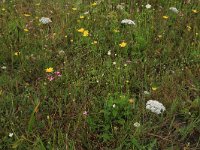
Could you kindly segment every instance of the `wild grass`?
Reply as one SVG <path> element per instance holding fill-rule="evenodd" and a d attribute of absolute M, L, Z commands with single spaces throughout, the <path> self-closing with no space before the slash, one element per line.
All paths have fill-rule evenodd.
<path fill-rule="evenodd" d="M 86 149 L 90 150 L 97 149 L 136 149 L 140 150 L 151 149 L 172 149 L 176 150 L 183 149 L 200 149 L 200 68 L 199 15 L 200 1 L 151 0 L 147 2 L 139 0 L 133 1 L 114 0 L 102 1 L 76 0 L 72 1 L 56 0 L 43 1 L 35 0 L 18 0 L 6 1 L 2 0 L 0 4 L 0 96 L 0 149 L 39 149 L 43 150 L 50 149 L 76 150 Z M 146 109 L 146 102 L 152 99 L 161 102 L 167 110 L 158 115 Z M 120 23 L 124 19 L 132 19 L 136 25 L 124 25 Z M 38 20 L 42 17 L 48 17 L 53 21 L 48 24 L 43 24 Z M 180 13 L 172 12 L 169 7 L 176 7 Z M 88 30 L 88 34 L 77 31 L 82 28 Z M 51 73 L 45 72 L 47 68 L 53 69 Z M 119 45 L 121 42 L 127 43 L 124 47 Z M 145 7 L 148 3 L 152 6 L 148 9 Z M 59 72 L 60 76 L 53 72 Z"/>

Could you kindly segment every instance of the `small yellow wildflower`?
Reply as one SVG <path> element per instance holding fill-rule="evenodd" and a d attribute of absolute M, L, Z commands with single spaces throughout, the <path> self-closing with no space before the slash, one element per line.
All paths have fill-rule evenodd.
<path fill-rule="evenodd" d="M 192 28 L 188 25 L 187 28 L 188 31 L 191 31 Z"/>
<path fill-rule="evenodd" d="M 93 41 L 92 44 L 97 44 L 98 42 L 97 41 Z"/>
<path fill-rule="evenodd" d="M 97 4 L 97 2 L 95 2 L 90 5 L 92 6 L 96 6 Z"/>
<path fill-rule="evenodd" d="M 194 9 L 191 11 L 194 13 L 198 13 L 198 11 Z"/>
<path fill-rule="evenodd" d="M 113 32 L 117 33 L 121 32 L 119 30 L 115 29 L 114 28 Z"/>
<path fill-rule="evenodd" d="M 49 73 L 53 72 L 53 68 L 51 66 L 50 68 L 46 68 L 45 70 L 48 74 Z"/>
<path fill-rule="evenodd" d="M 25 18 L 26 17 L 32 16 L 29 14 L 24 14 Z"/>
<path fill-rule="evenodd" d="M 73 40 L 73 39 L 71 39 L 70 41 L 72 44 Z"/>
<path fill-rule="evenodd" d="M 85 18 L 82 14 L 80 17 L 80 19 L 84 19 Z"/>
<path fill-rule="evenodd" d="M 72 8 L 72 10 L 76 11 L 78 9 L 76 8 Z"/>
<path fill-rule="evenodd" d="M 89 35 L 89 31 L 87 30 L 86 29 L 83 33 L 84 38 L 85 37 Z"/>
<path fill-rule="evenodd" d="M 120 48 L 121 46 L 122 48 L 127 46 L 127 43 L 123 41 L 123 42 L 119 44 Z"/>
<path fill-rule="evenodd" d="M 19 56 L 20 54 L 20 52 L 18 51 L 14 53 L 15 56 Z"/>
<path fill-rule="evenodd" d="M 82 33 L 86 30 L 83 28 L 81 28 L 77 30 L 78 32 Z"/>
<path fill-rule="evenodd" d="M 136 101 L 132 98 L 130 100 L 129 98 L 129 103 L 132 104 Z"/>
<path fill-rule="evenodd" d="M 155 87 L 154 85 L 152 88 L 153 91 L 156 91 L 157 89 L 156 85 Z"/>
<path fill-rule="evenodd" d="M 38 3 L 34 5 L 39 6 L 40 6 L 40 3 Z"/>
<path fill-rule="evenodd" d="M 168 16 L 163 16 L 163 19 L 168 19 L 170 17 Z"/>
<path fill-rule="evenodd" d="M 26 28 L 23 30 L 26 32 L 30 31 Z"/>
<path fill-rule="evenodd" d="M 7 9 L 3 8 L 2 7 L 2 11 L 5 11 Z"/>
<path fill-rule="evenodd" d="M 36 16 L 35 19 L 38 19 L 40 17 Z"/>

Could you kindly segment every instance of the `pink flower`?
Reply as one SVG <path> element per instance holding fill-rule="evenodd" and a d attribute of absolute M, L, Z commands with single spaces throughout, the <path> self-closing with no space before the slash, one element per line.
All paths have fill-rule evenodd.
<path fill-rule="evenodd" d="M 56 75 L 59 77 L 62 76 L 60 72 L 58 71 L 56 71 L 55 74 Z"/>
<path fill-rule="evenodd" d="M 83 115 L 87 116 L 89 114 L 87 113 L 89 112 L 85 111 L 84 110 Z"/>
<path fill-rule="evenodd" d="M 54 79 L 54 77 L 53 76 L 49 76 L 47 77 L 49 81 L 55 80 Z"/>

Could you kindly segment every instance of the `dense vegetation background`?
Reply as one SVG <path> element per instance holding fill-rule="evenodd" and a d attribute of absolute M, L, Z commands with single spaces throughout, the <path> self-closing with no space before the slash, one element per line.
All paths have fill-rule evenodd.
<path fill-rule="evenodd" d="M 200 149 L 200 61 L 200 51 L 199 32 L 200 18 L 199 14 L 200 0 L 151 0 L 147 1 L 139 0 L 107 0 L 95 1 L 83 0 L 50 0 L 46 1 L 38 0 L 2 0 L 0 4 L 0 97 L 0 149 L 57 149 L 75 149 L 79 150 L 84 149 L 92 150 L 97 149 L 153 149 L 176 149 Z M 160 114 L 155 114 L 146 108 L 146 102 L 152 99 L 162 103 L 166 110 Z M 123 19 L 131 19 L 133 24 L 121 24 Z M 46 17 L 51 21 L 45 24 L 40 17 Z M 174 7 L 177 11 L 170 9 Z"/>

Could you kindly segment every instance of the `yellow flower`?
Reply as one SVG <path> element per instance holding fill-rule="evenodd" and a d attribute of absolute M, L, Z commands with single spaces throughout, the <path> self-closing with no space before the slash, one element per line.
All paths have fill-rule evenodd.
<path fill-rule="evenodd" d="M 51 66 L 50 68 L 46 68 L 45 70 L 48 74 L 49 73 L 53 72 L 53 68 Z"/>
<path fill-rule="evenodd" d="M 83 33 L 85 30 L 84 28 L 81 28 L 76 31 Z"/>
<path fill-rule="evenodd" d="M 194 13 L 198 13 L 198 11 L 194 9 L 191 11 Z"/>
<path fill-rule="evenodd" d="M 96 6 L 98 4 L 95 2 L 90 5 L 92 6 Z"/>
<path fill-rule="evenodd" d="M 2 11 L 5 11 L 7 9 L 3 8 L 2 7 Z"/>
<path fill-rule="evenodd" d="M 129 98 L 129 103 L 132 104 L 136 101 L 132 98 L 130 100 Z"/>
<path fill-rule="evenodd" d="M 121 32 L 119 30 L 115 29 L 114 28 L 113 32 L 117 33 Z"/>
<path fill-rule="evenodd" d="M 26 32 L 30 31 L 29 30 L 25 28 L 24 31 Z"/>
<path fill-rule="evenodd" d="M 40 3 L 38 3 L 34 5 L 39 6 L 40 6 Z"/>
<path fill-rule="evenodd" d="M 152 89 L 154 91 L 158 90 L 157 89 L 157 87 L 153 86 Z"/>
<path fill-rule="evenodd" d="M 84 16 L 80 16 L 80 19 L 84 19 L 85 17 Z"/>
<path fill-rule="evenodd" d="M 124 47 L 126 47 L 127 43 L 123 41 L 123 42 L 118 45 L 123 48 Z"/>
<path fill-rule="evenodd" d="M 19 56 L 20 54 L 20 52 L 18 51 L 14 53 L 15 56 Z"/>
<path fill-rule="evenodd" d="M 72 10 L 76 11 L 78 9 L 76 8 L 72 8 Z"/>
<path fill-rule="evenodd" d="M 187 29 L 189 31 L 192 29 L 188 24 Z"/>
<path fill-rule="evenodd" d="M 83 37 L 84 35 L 85 37 L 89 35 L 89 31 L 87 30 L 86 29 L 83 33 Z"/>
<path fill-rule="evenodd" d="M 163 16 L 163 19 L 168 19 L 170 17 L 168 16 Z"/>
<path fill-rule="evenodd" d="M 97 41 L 93 41 L 92 44 L 97 44 L 98 42 Z"/>
<path fill-rule="evenodd" d="M 24 14 L 25 18 L 26 17 L 32 16 L 29 14 Z"/>

